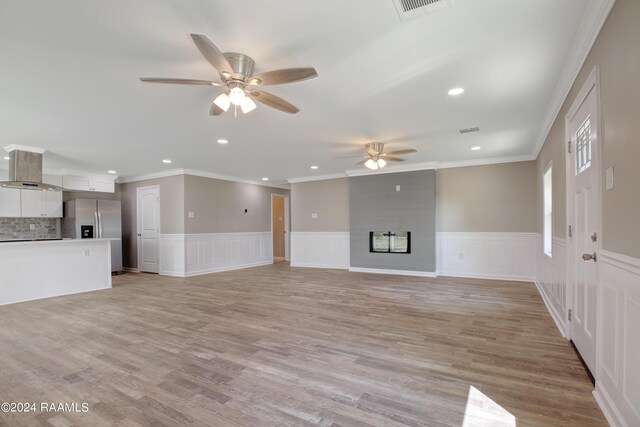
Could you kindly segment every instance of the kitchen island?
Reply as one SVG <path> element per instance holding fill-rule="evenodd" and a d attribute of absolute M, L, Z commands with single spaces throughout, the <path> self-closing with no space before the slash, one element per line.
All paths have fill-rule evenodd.
<path fill-rule="evenodd" d="M 0 305 L 109 288 L 111 288 L 111 239 L 65 239 L 61 240 L 27 241 L 0 242 Z"/>

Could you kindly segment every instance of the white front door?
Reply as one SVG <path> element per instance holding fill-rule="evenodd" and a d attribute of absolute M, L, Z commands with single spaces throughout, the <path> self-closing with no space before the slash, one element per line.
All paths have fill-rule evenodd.
<path fill-rule="evenodd" d="M 137 228 L 138 268 L 140 272 L 144 272 L 159 273 L 159 267 L 160 220 L 159 209 L 159 187 L 156 186 L 152 187 L 137 188 Z"/>
<path fill-rule="evenodd" d="M 591 88 L 581 104 L 575 109 L 575 113 L 569 118 L 568 127 L 571 137 L 571 146 L 568 164 L 569 174 L 572 178 L 571 209 L 573 219 L 570 223 L 572 228 L 570 268 L 573 270 L 571 288 L 572 295 L 571 338 L 587 366 L 595 375 L 597 297 L 598 277 L 597 250 L 600 238 L 599 222 L 598 149 L 597 93 L 595 83 Z"/>

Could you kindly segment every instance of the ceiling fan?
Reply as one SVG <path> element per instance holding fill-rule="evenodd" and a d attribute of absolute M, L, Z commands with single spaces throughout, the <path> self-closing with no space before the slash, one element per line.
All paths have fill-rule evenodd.
<path fill-rule="evenodd" d="M 201 53 L 217 71 L 222 81 L 202 80 L 174 78 L 141 77 L 140 80 L 145 82 L 194 85 L 207 85 L 219 87 L 226 87 L 227 91 L 215 98 L 210 109 L 210 115 L 217 116 L 226 112 L 232 104 L 237 113 L 238 105 L 245 114 L 255 109 L 257 101 L 275 109 L 292 114 L 298 113 L 299 109 L 290 103 L 279 97 L 264 91 L 254 88 L 257 87 L 290 83 L 317 77 L 317 71 L 313 68 L 295 68 L 275 70 L 253 75 L 255 64 L 254 60 L 247 55 L 232 52 L 222 53 L 205 35 L 191 34 L 191 38 Z"/>
<path fill-rule="evenodd" d="M 375 170 L 386 167 L 388 161 L 395 162 L 401 162 L 407 160 L 396 156 L 409 154 L 418 152 L 414 149 L 407 149 L 391 151 L 383 154 L 384 148 L 384 142 L 370 142 L 365 145 L 366 154 L 364 159 L 356 163 L 356 165 L 364 164 L 368 169 Z"/>

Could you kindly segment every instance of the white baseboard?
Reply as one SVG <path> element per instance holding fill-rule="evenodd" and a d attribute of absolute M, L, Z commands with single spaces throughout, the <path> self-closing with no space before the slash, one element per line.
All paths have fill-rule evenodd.
<path fill-rule="evenodd" d="M 535 281 L 535 277 L 529 277 L 502 275 L 494 274 L 472 273 L 454 273 L 437 271 L 439 276 L 447 277 L 470 278 L 492 280 L 514 281 L 517 282 L 528 282 L 530 283 Z"/>
<path fill-rule="evenodd" d="M 329 269 L 333 269 L 348 270 L 349 268 L 347 265 L 346 269 L 343 264 L 330 264 L 310 263 L 298 263 L 294 264 L 291 264 L 291 267 L 298 268 L 310 268 Z"/>
<path fill-rule="evenodd" d="M 208 269 L 204 270 L 192 271 L 188 272 L 185 277 L 189 277 L 209 274 L 221 272 L 237 270 L 256 267 L 267 265 L 272 265 L 274 262 L 268 261 L 266 262 L 258 262 L 225 267 L 221 267 Z"/>
<path fill-rule="evenodd" d="M 380 269 L 368 268 L 354 267 L 350 267 L 349 270 L 350 272 L 369 273 L 373 274 L 394 275 L 408 276 L 423 277 L 436 277 L 439 275 L 435 272 L 418 271 L 404 270 Z"/>
<path fill-rule="evenodd" d="M 595 399 L 603 413 L 608 423 L 613 427 L 630 427 L 630 425 L 626 423 L 624 419 L 607 393 L 605 389 L 596 384 L 596 388 L 592 393 Z"/>
<path fill-rule="evenodd" d="M 553 305 L 549 300 L 549 298 L 543 288 L 543 285 L 539 281 L 535 280 L 535 284 L 537 289 L 541 296 L 545 305 L 556 325 L 559 331 L 563 337 L 567 339 L 569 338 L 565 326 L 564 320 L 561 316 L 555 309 Z"/>

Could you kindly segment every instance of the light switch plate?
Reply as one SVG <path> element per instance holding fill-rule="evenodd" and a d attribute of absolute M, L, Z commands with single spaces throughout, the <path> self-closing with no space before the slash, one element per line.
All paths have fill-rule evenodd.
<path fill-rule="evenodd" d="M 311 216 L 312 219 L 316 219 L 318 218 L 318 214 L 316 213 L 312 213 Z"/>
<path fill-rule="evenodd" d="M 400 185 L 396 185 L 396 190 L 397 192 L 401 191 L 400 188 L 401 190 L 401 186 Z"/>
<path fill-rule="evenodd" d="M 29 227 L 31 231 L 35 230 L 35 224 L 30 224 Z"/>
<path fill-rule="evenodd" d="M 610 167 L 606 169 L 606 190 L 610 190 L 614 188 L 614 168 L 615 167 L 611 166 Z"/>

